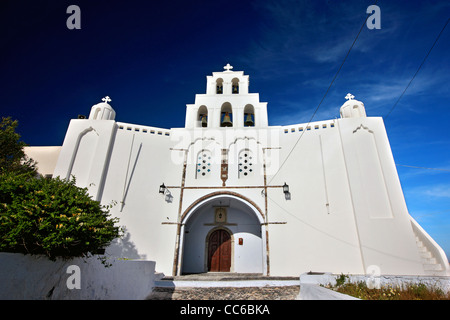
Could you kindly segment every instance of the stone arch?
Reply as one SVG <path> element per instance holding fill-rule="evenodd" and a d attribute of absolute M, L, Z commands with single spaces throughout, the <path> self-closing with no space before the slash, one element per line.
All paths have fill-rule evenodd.
<path fill-rule="evenodd" d="M 191 204 L 183 213 L 181 217 L 182 224 L 187 220 L 188 214 L 193 212 L 196 208 L 198 206 L 209 199 L 211 199 L 220 196 L 229 196 L 238 198 L 249 204 L 254 207 L 259 216 L 258 218 L 262 224 L 265 222 L 265 216 L 263 212 L 255 202 L 248 198 L 238 193 L 230 191 L 218 191 L 206 195 L 198 199 Z"/>
<path fill-rule="evenodd" d="M 233 78 L 232 81 L 232 94 L 238 94 L 239 92 L 239 79 L 237 78 Z"/>
<path fill-rule="evenodd" d="M 99 107 L 97 108 L 96 108 L 93 119 L 95 120 L 99 120 L 98 119 L 102 117 L 100 116 L 99 115 L 101 111 L 101 108 Z"/>
<path fill-rule="evenodd" d="M 223 80 L 222 78 L 218 78 L 217 80 L 216 78 L 216 94 L 223 94 Z"/>
<path fill-rule="evenodd" d="M 220 125 L 221 127 L 228 126 L 233 126 L 233 114 L 232 107 L 231 103 L 227 102 L 226 102 L 221 105 L 220 119 Z M 224 124 L 224 120 L 226 116 L 229 116 L 231 123 L 231 125 L 226 125 Z"/>
<path fill-rule="evenodd" d="M 197 127 L 207 127 L 208 125 L 208 109 L 205 105 L 201 105 L 198 109 L 197 116 Z"/>
<path fill-rule="evenodd" d="M 247 104 L 244 108 L 244 126 L 247 127 L 254 127 L 256 122 L 255 115 L 255 109 L 253 105 L 249 104 Z"/>
<path fill-rule="evenodd" d="M 174 274 L 208 272 L 208 249 L 206 240 L 214 230 L 223 229 L 228 231 L 232 240 L 231 267 L 230 272 L 249 273 L 261 273 L 267 275 L 269 270 L 268 239 L 264 215 L 260 208 L 251 200 L 240 194 L 228 191 L 210 193 L 194 201 L 183 213 L 181 217 L 178 238 L 179 245 L 177 249 L 174 261 Z M 218 222 L 214 220 L 214 210 L 218 207 L 227 207 L 227 216 L 225 222 Z M 246 245 L 239 245 L 240 241 Z"/>

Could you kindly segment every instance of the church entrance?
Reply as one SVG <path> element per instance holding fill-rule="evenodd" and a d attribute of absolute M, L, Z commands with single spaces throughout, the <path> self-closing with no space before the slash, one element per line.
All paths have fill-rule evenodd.
<path fill-rule="evenodd" d="M 243 197 L 230 192 L 217 192 L 198 201 L 182 216 L 180 230 L 180 241 L 178 251 L 178 259 L 174 260 L 177 264 L 175 275 L 198 273 L 213 272 L 248 273 L 254 273 L 267 274 L 268 258 L 266 238 L 267 234 L 264 223 L 264 219 L 259 209 Z"/>
<path fill-rule="evenodd" d="M 212 232 L 209 237 L 208 242 L 208 271 L 213 272 L 230 272 L 231 264 L 231 236 L 225 229 L 219 229 Z"/>

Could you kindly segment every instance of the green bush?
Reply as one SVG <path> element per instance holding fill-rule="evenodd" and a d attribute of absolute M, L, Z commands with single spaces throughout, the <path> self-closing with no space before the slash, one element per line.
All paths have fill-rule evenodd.
<path fill-rule="evenodd" d="M 14 172 L 18 174 L 23 173 L 36 173 L 36 162 L 32 159 L 28 158 L 23 149 L 27 144 L 20 140 L 20 135 L 15 131 L 18 125 L 18 120 L 13 120 L 9 117 L 2 117 L 0 124 L 0 174 L 11 172 Z"/>
<path fill-rule="evenodd" d="M 108 207 L 101 206 L 99 202 L 92 200 L 86 189 L 75 186 L 75 180 L 68 181 L 57 178 L 53 179 L 36 178 L 31 174 L 23 174 L 5 173 L 0 176 L 0 251 L 30 254 L 44 254 L 53 260 L 57 257 L 68 258 L 86 256 L 90 253 L 95 253 L 100 249 L 104 248 L 114 239 L 120 236 L 121 232 L 120 227 L 116 226 L 119 218 L 110 218 Z"/>

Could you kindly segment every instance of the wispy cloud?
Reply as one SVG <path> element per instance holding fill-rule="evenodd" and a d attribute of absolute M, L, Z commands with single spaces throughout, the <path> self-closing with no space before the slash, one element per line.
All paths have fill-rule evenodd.
<path fill-rule="evenodd" d="M 270 125 L 290 125 L 295 124 L 306 123 L 311 120 L 312 115 L 317 107 L 317 104 L 302 104 L 297 102 L 287 101 L 280 101 L 277 105 L 279 109 L 285 112 L 276 112 L 270 117 L 271 121 Z M 332 119 L 339 117 L 339 107 L 331 106 L 326 106 L 319 108 L 312 121 L 316 121 Z"/>
<path fill-rule="evenodd" d="M 254 75 L 262 80 L 286 79 L 294 75 L 298 76 L 297 83 L 302 82 L 320 88 L 329 84 L 350 47 L 366 17 L 364 4 L 353 5 L 343 2 L 321 1 L 278 0 L 274 1 L 254 2 L 254 6 L 261 16 L 261 32 L 251 41 L 242 57 L 242 63 L 262 72 Z M 356 87 L 368 98 L 367 102 L 379 105 L 385 103 L 394 103 L 403 91 L 426 53 L 422 43 L 411 41 L 405 45 L 405 36 L 413 37 L 413 33 L 418 31 L 411 30 L 411 10 L 417 9 L 389 3 L 382 6 L 383 17 L 382 29 L 374 31 L 363 29 L 337 81 L 344 81 L 348 87 Z M 449 76 L 444 67 L 439 70 L 430 70 L 428 75 L 423 69 L 408 91 L 409 95 L 429 90 L 442 81 L 449 82 Z M 437 5 L 420 5 L 421 10 L 420 15 L 431 17 L 441 10 L 449 9 L 449 4 L 438 3 Z M 409 49 L 418 55 L 410 60 L 404 58 Z"/>
<path fill-rule="evenodd" d="M 428 186 L 424 186 L 416 187 L 412 189 L 409 190 L 409 193 L 412 194 L 419 196 L 426 197 L 431 199 L 436 198 L 449 198 L 450 200 L 450 184 L 437 184 L 439 185 Z"/>

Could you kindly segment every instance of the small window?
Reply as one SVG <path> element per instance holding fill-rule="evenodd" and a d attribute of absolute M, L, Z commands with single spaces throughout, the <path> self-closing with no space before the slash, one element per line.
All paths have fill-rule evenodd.
<path fill-rule="evenodd" d="M 316 130 L 319 129 L 319 125 L 315 125 L 315 128 Z"/>
<path fill-rule="evenodd" d="M 202 151 L 198 153 L 197 159 L 196 172 L 196 179 L 209 177 L 211 173 L 212 156 L 210 151 L 208 150 L 202 150 Z"/>
<path fill-rule="evenodd" d="M 291 132 L 295 132 L 295 128 L 293 128 L 292 127 Z"/>
<path fill-rule="evenodd" d="M 308 125 L 307 130 L 311 130 L 311 127 L 309 126 Z"/>
<path fill-rule="evenodd" d="M 93 119 L 95 120 L 99 118 L 99 115 L 101 111 L 101 108 L 97 108 L 94 115 Z"/>
<path fill-rule="evenodd" d="M 285 134 L 289 132 L 288 129 L 285 129 L 284 132 Z"/>
<path fill-rule="evenodd" d="M 334 127 L 335 126 L 333 122 L 332 124 L 331 122 L 330 127 Z"/>
<path fill-rule="evenodd" d="M 148 132 L 147 129 L 143 129 L 143 133 L 147 133 Z"/>
<path fill-rule="evenodd" d="M 303 127 L 301 127 L 298 129 L 301 133 L 303 131 Z"/>
<path fill-rule="evenodd" d="M 240 179 L 252 176 L 254 172 L 254 158 L 252 153 L 250 150 L 244 149 L 246 150 L 242 150 L 239 154 L 238 163 L 238 176 Z"/>
<path fill-rule="evenodd" d="M 327 126 L 328 125 L 324 124 L 323 123 L 322 128 L 327 128 Z"/>

